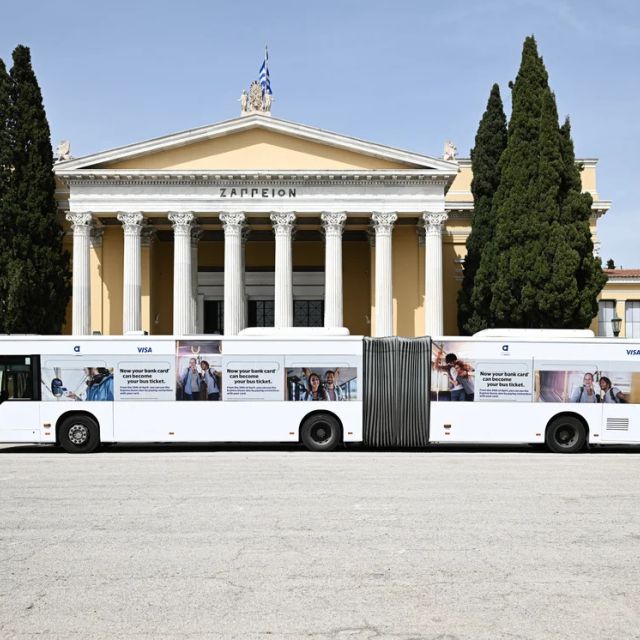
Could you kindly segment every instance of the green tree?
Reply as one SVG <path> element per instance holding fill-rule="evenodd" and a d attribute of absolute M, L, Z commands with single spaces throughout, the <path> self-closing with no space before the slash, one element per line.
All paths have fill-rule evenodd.
<path fill-rule="evenodd" d="M 9 131 L 10 105 L 10 79 L 4 63 L 0 58 L 0 333 L 4 332 L 4 319 L 6 312 L 4 304 L 6 297 L 6 275 L 7 271 L 6 262 L 8 255 L 8 247 L 7 242 L 11 227 L 10 220 L 10 183 L 12 158 L 11 160 L 12 146 Z"/>
<path fill-rule="evenodd" d="M 500 181 L 499 161 L 507 142 L 507 125 L 498 84 L 494 84 L 491 90 L 486 109 L 479 124 L 474 147 L 470 152 L 473 176 L 471 187 L 474 203 L 474 209 L 471 232 L 466 242 L 467 254 L 465 259 L 462 286 L 458 295 L 458 326 L 461 334 L 469 334 L 474 332 L 478 326 L 486 325 L 486 319 L 489 312 L 490 290 L 478 290 L 476 297 L 476 305 L 472 305 L 472 294 L 482 254 L 493 236 L 494 230 L 494 219 L 492 215 L 492 202 Z"/>
<path fill-rule="evenodd" d="M 594 259 L 589 227 L 591 196 L 581 193 L 579 170 L 576 164 L 568 123 L 559 128 L 555 97 L 548 86 L 548 76 L 534 38 L 529 36 L 524 42 L 521 65 L 512 91 L 513 105 L 506 148 L 500 160 L 500 184 L 494 198 L 492 212 L 495 225 L 494 237 L 482 256 L 477 278 L 481 287 L 472 292 L 472 304 L 478 305 L 484 302 L 477 291 L 491 290 L 487 327 L 580 328 L 588 326 L 597 310 L 596 297 L 605 282 L 599 260 Z"/>
<path fill-rule="evenodd" d="M 12 145 L 10 182 L 9 186 L 10 212 L 6 220 L 12 230 L 7 236 L 6 262 L 3 266 L 4 296 L 4 331 L 12 333 L 20 332 L 51 334 L 59 333 L 64 323 L 65 313 L 71 294 L 68 252 L 63 249 L 63 231 L 58 218 L 55 196 L 55 181 L 53 173 L 53 154 L 50 141 L 50 132 L 39 87 L 31 63 L 30 50 L 24 46 L 17 46 L 13 53 L 13 66 L 10 73 L 10 107 L 9 129 Z"/>
<path fill-rule="evenodd" d="M 589 193 L 583 193 L 580 176 L 581 166 L 577 165 L 571 133 L 570 121 L 568 117 L 560 128 L 560 142 L 563 161 L 563 181 L 561 187 L 561 222 L 566 235 L 566 240 L 573 251 L 577 252 L 579 261 L 575 274 L 577 291 L 572 310 L 573 316 L 572 327 L 587 328 L 598 311 L 597 297 L 606 283 L 607 277 L 602 268 L 601 259 L 593 254 L 593 243 L 590 225 L 593 200 Z"/>

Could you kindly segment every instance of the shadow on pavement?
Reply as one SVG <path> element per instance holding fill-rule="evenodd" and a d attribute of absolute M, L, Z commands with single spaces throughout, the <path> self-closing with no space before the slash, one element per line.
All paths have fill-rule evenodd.
<path fill-rule="evenodd" d="M 93 455 L 108 455 L 114 453 L 162 453 L 167 452 L 198 453 L 259 452 L 304 453 L 311 455 L 324 455 L 320 453 L 310 452 L 301 444 L 279 443 L 200 443 L 168 444 L 164 443 L 152 444 L 113 444 L 109 443 L 101 446 Z M 462 444 L 432 445 L 428 447 L 412 449 L 402 448 L 376 448 L 359 444 L 350 443 L 337 448 L 335 452 L 364 453 L 422 453 L 426 455 L 433 453 L 495 453 L 552 454 L 543 444 L 526 445 L 501 444 Z M 0 454 L 65 454 L 66 452 L 60 447 L 48 444 L 0 444 Z M 595 445 L 576 455 L 592 455 L 618 453 L 633 454 L 640 454 L 640 445 L 618 445 L 606 446 Z"/>

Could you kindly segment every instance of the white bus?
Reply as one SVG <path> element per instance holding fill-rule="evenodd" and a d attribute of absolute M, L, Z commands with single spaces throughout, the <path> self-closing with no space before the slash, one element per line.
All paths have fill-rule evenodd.
<path fill-rule="evenodd" d="M 591 332 L 484 332 L 474 337 L 414 338 L 368 338 L 292 331 L 290 335 L 190 336 L 182 338 L 129 335 L 121 337 L 0 336 L 0 442 L 58 444 L 70 452 L 92 452 L 102 443 L 237 442 L 301 442 L 312 450 L 331 450 L 341 443 L 362 443 L 374 447 L 418 448 L 440 443 L 546 443 L 552 451 L 571 453 L 594 444 L 640 444 L 640 344 L 630 340 L 593 338 Z"/>
<path fill-rule="evenodd" d="M 0 338 L 0 442 L 58 443 L 69 452 L 91 452 L 101 443 L 236 442 L 303 442 L 309 449 L 332 449 L 340 442 L 362 442 L 362 403 L 359 383 L 362 367 L 362 339 L 348 336 L 310 337 L 301 334 L 297 337 L 232 337 L 207 336 L 182 338 L 137 336 L 109 337 L 55 337 L 9 336 Z"/>

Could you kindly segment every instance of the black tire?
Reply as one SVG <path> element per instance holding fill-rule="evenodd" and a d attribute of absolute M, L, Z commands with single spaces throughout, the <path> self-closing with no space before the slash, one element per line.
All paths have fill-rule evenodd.
<path fill-rule="evenodd" d="M 328 414 L 321 413 L 315 414 L 306 418 L 301 427 L 300 436 L 302 443 L 311 451 L 333 451 L 342 440 L 342 431 L 340 423 L 335 416 Z"/>
<path fill-rule="evenodd" d="M 59 441 L 64 450 L 70 453 L 92 453 L 100 444 L 100 437 L 99 426 L 96 420 L 90 416 L 82 415 L 73 415 L 64 419 L 60 426 L 59 433 Z"/>
<path fill-rule="evenodd" d="M 586 443 L 587 435 L 586 429 L 583 423 L 577 418 L 573 416 L 558 416 L 551 421 L 546 430 L 546 443 L 550 450 L 557 453 L 574 453 L 583 449 Z"/>

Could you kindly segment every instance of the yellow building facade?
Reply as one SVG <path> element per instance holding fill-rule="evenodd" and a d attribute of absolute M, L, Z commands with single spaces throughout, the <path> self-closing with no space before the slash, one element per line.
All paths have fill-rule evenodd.
<path fill-rule="evenodd" d="M 68 314 L 67 332 L 78 334 L 144 331 L 150 334 L 234 333 L 248 326 L 346 326 L 354 335 L 457 335 L 456 304 L 473 209 L 470 160 L 451 158 L 444 160 L 353 138 L 279 119 L 258 111 L 228 121 L 57 163 L 58 202 L 68 224 L 67 238 L 73 255 L 73 295 Z M 611 206 L 599 196 L 596 186 L 596 159 L 581 160 L 583 188 L 594 198 L 592 228 L 597 246 L 596 222 Z M 619 300 L 623 294 L 609 284 L 601 298 Z"/>

